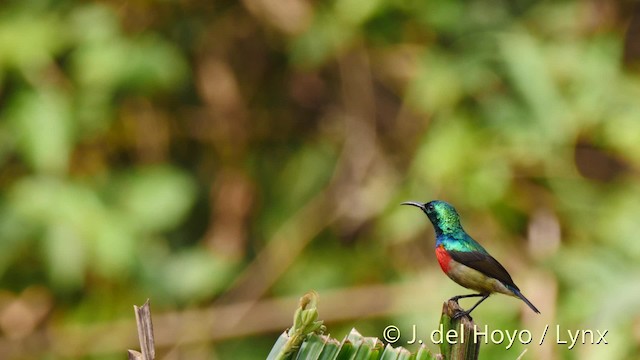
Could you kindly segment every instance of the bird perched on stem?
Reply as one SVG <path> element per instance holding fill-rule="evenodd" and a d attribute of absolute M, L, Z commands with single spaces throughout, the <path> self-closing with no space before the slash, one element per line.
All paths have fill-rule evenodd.
<path fill-rule="evenodd" d="M 467 311 L 457 313 L 454 318 L 468 316 L 474 309 L 494 292 L 500 293 L 520 298 L 536 313 L 541 313 L 520 291 L 505 268 L 495 259 L 477 242 L 466 233 L 461 225 L 459 215 L 453 206 L 443 201 L 435 200 L 427 203 L 405 202 L 401 205 L 411 205 L 419 208 L 426 214 L 433 225 L 436 234 L 435 253 L 441 268 L 447 276 L 463 287 L 478 291 L 478 294 L 462 295 L 450 298 L 457 302 L 460 298 L 481 297 L 479 301 Z"/>

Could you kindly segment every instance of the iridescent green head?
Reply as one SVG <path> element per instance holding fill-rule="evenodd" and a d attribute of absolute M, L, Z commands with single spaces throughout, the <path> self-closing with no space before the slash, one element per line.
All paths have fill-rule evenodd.
<path fill-rule="evenodd" d="M 450 233 L 461 229 L 459 215 L 453 206 L 443 201 L 435 200 L 423 204 L 415 202 L 404 202 L 403 205 L 411 205 L 420 208 L 428 217 L 432 223 L 437 234 Z"/>

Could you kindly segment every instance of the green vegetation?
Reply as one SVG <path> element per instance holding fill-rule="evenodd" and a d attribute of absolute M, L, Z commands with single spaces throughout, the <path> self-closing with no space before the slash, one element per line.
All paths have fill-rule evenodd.
<path fill-rule="evenodd" d="M 317 294 L 310 292 L 301 298 L 299 306 L 294 316 L 293 326 L 279 337 L 266 360 L 281 360 L 290 359 L 307 360 L 330 359 L 377 360 L 429 360 L 436 359 L 423 344 L 414 354 L 401 347 L 395 348 L 390 345 L 384 345 L 382 341 L 375 337 L 363 337 L 355 328 L 341 341 L 323 334 L 326 330 L 320 321 L 315 321 L 318 316 L 317 307 Z M 475 359 L 478 352 L 472 352 L 468 357 L 451 355 L 452 345 L 443 342 L 442 349 L 448 353 L 446 359 Z M 447 330 L 457 327 L 461 320 L 456 320 L 454 325 L 451 318 L 446 312 L 447 306 L 443 311 L 441 323 L 446 325 Z M 455 350 L 464 350 L 465 346 L 454 345 Z M 471 329 L 471 325 L 467 323 L 468 329 Z"/>

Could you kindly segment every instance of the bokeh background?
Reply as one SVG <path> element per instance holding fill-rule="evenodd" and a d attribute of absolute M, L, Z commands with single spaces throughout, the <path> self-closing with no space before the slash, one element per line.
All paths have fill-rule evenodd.
<path fill-rule="evenodd" d="M 262 359 L 291 320 L 298 298 L 312 288 L 320 294 L 319 312 L 333 337 L 343 338 L 353 326 L 366 336 L 380 336 L 387 325 L 399 326 L 405 347 L 414 323 L 422 340 L 437 326 L 443 300 L 467 292 L 442 275 L 434 256 L 432 227 L 418 210 L 398 205 L 403 201 L 448 200 L 460 210 L 465 228 L 508 268 L 521 289 L 543 312 L 536 316 L 517 299 L 494 296 L 474 312 L 475 321 L 492 329 L 532 331 L 533 345 L 483 345 L 481 359 L 515 359 L 526 349 L 523 359 L 637 359 L 640 353 L 640 86 L 640 13 L 634 1 L 583 0 L 579 1 L 491 0 L 451 1 L 399 0 L 247 0 L 237 1 L 179 0 L 152 1 L 8 0 L 0 4 L 0 355 L 4 359 L 80 358 L 121 359 L 137 342 L 132 306 L 151 298 L 158 353 L 168 359 Z M 608 330 L 606 345 L 556 345 L 556 324 L 567 341 L 567 330 Z M 544 345 L 536 344 L 548 323 L 551 327 Z"/>

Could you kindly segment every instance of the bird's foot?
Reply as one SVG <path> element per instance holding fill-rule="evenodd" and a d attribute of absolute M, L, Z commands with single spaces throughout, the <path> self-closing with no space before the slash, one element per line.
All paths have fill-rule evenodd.
<path fill-rule="evenodd" d="M 472 317 L 469 315 L 470 311 L 459 311 L 455 313 L 452 318 L 454 320 L 459 319 L 465 316 L 471 321 L 473 321 Z"/>

